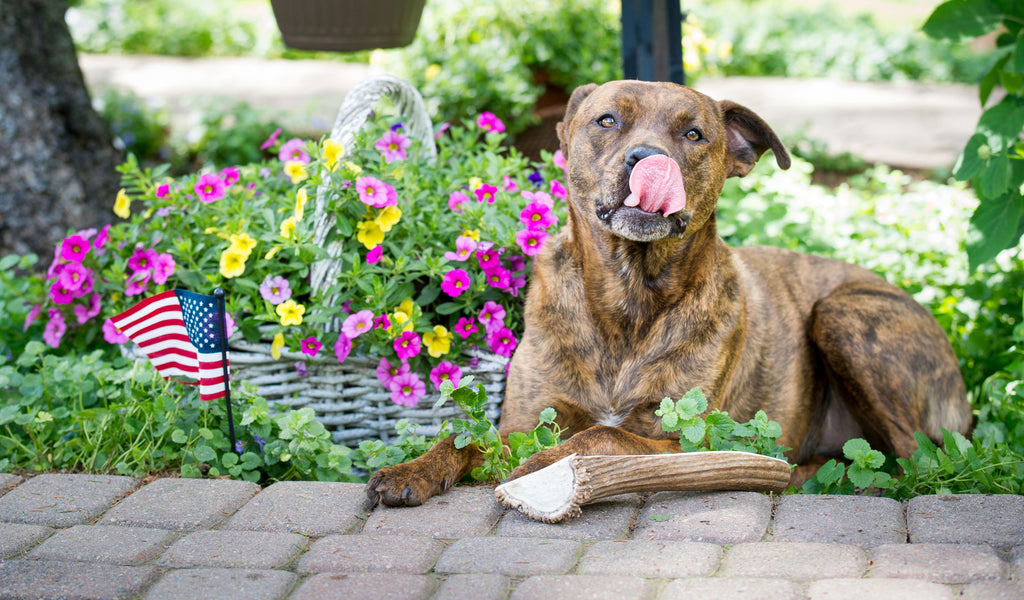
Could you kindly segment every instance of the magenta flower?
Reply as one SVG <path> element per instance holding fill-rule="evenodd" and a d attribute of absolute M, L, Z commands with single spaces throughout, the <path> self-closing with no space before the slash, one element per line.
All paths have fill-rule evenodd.
<path fill-rule="evenodd" d="M 105 320 L 102 328 L 105 341 L 112 344 L 122 344 L 129 341 L 129 337 L 119 330 L 114 324 L 110 318 Z"/>
<path fill-rule="evenodd" d="M 356 179 L 356 188 L 360 199 L 364 204 L 378 208 L 383 208 L 387 206 L 393 205 L 392 198 L 394 198 L 394 203 L 397 203 L 397 194 L 391 186 L 373 177 L 366 176 Z"/>
<path fill-rule="evenodd" d="M 507 290 L 510 284 L 511 274 L 508 270 L 503 267 L 499 266 L 491 269 L 485 272 L 485 277 L 489 286 L 503 290 Z"/>
<path fill-rule="evenodd" d="M 495 353 L 510 358 L 517 345 L 517 340 L 512 331 L 503 327 L 493 332 L 487 337 L 490 344 L 490 349 Z"/>
<path fill-rule="evenodd" d="M 89 241 L 81 236 L 76 234 L 68 237 L 61 242 L 60 251 L 60 256 L 62 260 L 69 262 L 78 263 L 82 261 L 90 250 L 91 245 Z"/>
<path fill-rule="evenodd" d="M 313 336 L 300 340 L 300 351 L 312 357 L 315 357 L 323 345 Z"/>
<path fill-rule="evenodd" d="M 241 175 L 239 169 L 236 167 L 229 167 L 222 170 L 219 174 L 227 186 L 231 186 L 240 180 Z"/>
<path fill-rule="evenodd" d="M 475 323 L 471 317 L 461 317 L 454 328 L 456 333 L 460 335 L 463 339 L 467 339 L 471 334 L 477 332 L 478 330 Z"/>
<path fill-rule="evenodd" d="M 504 327 L 504 319 L 506 315 L 506 311 L 501 305 L 491 301 L 486 301 L 477 319 L 484 327 L 487 332 L 491 333 Z"/>
<path fill-rule="evenodd" d="M 556 198 L 565 199 L 568 194 L 566 189 L 562 183 L 556 180 L 552 180 L 550 184 L 551 188 L 551 195 Z"/>
<path fill-rule="evenodd" d="M 541 191 L 524 191 L 519 194 L 532 203 L 535 202 L 546 206 L 549 208 L 553 208 L 554 202 L 552 198 L 548 193 Z"/>
<path fill-rule="evenodd" d="M 362 310 L 347 317 L 342 326 L 342 332 L 348 337 L 353 340 L 373 327 L 374 317 L 374 313 L 370 310 Z"/>
<path fill-rule="evenodd" d="M 493 268 L 501 266 L 500 256 L 502 249 L 494 245 L 494 242 L 481 242 L 478 246 L 476 251 L 479 264 L 482 270 L 487 271 Z"/>
<path fill-rule="evenodd" d="M 507 259 L 506 263 L 509 270 L 513 273 L 525 270 L 526 266 L 526 260 L 523 256 L 519 255 L 513 255 Z"/>
<path fill-rule="evenodd" d="M 403 360 L 407 360 L 416 356 L 421 352 L 421 343 L 420 336 L 412 331 L 405 331 L 394 341 L 393 346 L 398 357 Z"/>
<path fill-rule="evenodd" d="M 375 318 L 374 323 L 374 329 L 383 329 L 385 330 L 391 327 L 391 323 L 389 318 L 386 313 Z"/>
<path fill-rule="evenodd" d="M 518 185 L 513 181 L 509 175 L 503 175 L 503 185 L 502 187 L 503 191 L 514 193 L 514 192 L 519 191 Z"/>
<path fill-rule="evenodd" d="M 25 321 L 23 327 L 23 331 L 27 331 L 27 330 L 35 320 L 37 320 L 43 306 L 38 304 L 32 306 L 32 307 L 26 316 Z"/>
<path fill-rule="evenodd" d="M 54 348 L 58 347 L 61 339 L 66 331 L 66 324 L 63 316 L 59 309 L 54 308 L 50 308 L 48 312 L 49 319 L 44 328 L 43 339 L 47 344 Z"/>
<path fill-rule="evenodd" d="M 548 237 L 547 233 L 541 230 L 524 229 L 516 233 L 516 240 L 522 250 L 523 253 L 529 256 L 534 256 L 538 255 L 542 248 L 544 243 Z"/>
<path fill-rule="evenodd" d="M 174 272 L 176 265 L 174 258 L 169 253 L 162 253 L 157 256 L 153 266 L 153 281 L 159 285 L 163 285 Z"/>
<path fill-rule="evenodd" d="M 81 296 L 80 290 L 82 290 L 85 283 L 89 280 L 89 288 L 91 289 L 92 270 L 79 263 L 76 262 L 65 265 L 58 277 L 58 281 L 64 289 L 72 293 L 77 297 Z"/>
<path fill-rule="evenodd" d="M 453 261 L 466 261 L 469 257 L 476 249 L 478 245 L 476 241 L 467 236 L 459 236 L 456 240 L 456 252 L 448 251 L 444 255 L 446 259 Z"/>
<path fill-rule="evenodd" d="M 463 211 L 460 207 L 461 204 L 469 201 L 469 197 L 464 193 L 460 191 L 450 193 L 448 204 L 449 209 L 463 215 Z"/>
<path fill-rule="evenodd" d="M 416 406 L 421 398 L 425 395 L 426 389 L 425 385 L 416 373 L 407 372 L 394 378 L 391 382 L 389 387 L 392 393 L 390 398 L 394 403 L 406 406 L 412 407 Z"/>
<path fill-rule="evenodd" d="M 206 203 L 211 203 L 223 197 L 226 192 L 226 188 L 225 183 L 218 174 L 206 173 L 199 178 L 194 186 L 194 190 L 198 196 L 200 201 Z"/>
<path fill-rule="evenodd" d="M 166 183 L 159 185 L 156 189 L 155 196 L 158 198 L 162 198 L 167 197 L 170 193 L 170 185 Z"/>
<path fill-rule="evenodd" d="M 310 162 L 310 157 L 308 153 L 305 149 L 305 144 L 302 139 L 294 138 L 282 144 L 278 155 L 279 161 L 286 162 L 291 161 L 305 164 Z"/>
<path fill-rule="evenodd" d="M 158 257 L 157 253 L 151 249 L 137 248 L 128 261 L 128 265 L 134 273 L 142 271 L 149 271 L 153 269 L 157 261 Z"/>
<path fill-rule="evenodd" d="M 553 154 L 552 161 L 555 166 L 561 168 L 567 175 L 567 165 L 565 157 L 560 148 Z"/>
<path fill-rule="evenodd" d="M 535 230 L 541 230 L 546 229 L 557 223 L 557 218 L 549 206 L 539 202 L 535 201 L 524 207 L 520 214 L 520 220 L 528 229 Z"/>
<path fill-rule="evenodd" d="M 469 288 L 471 283 L 468 273 L 462 269 L 454 269 L 445 275 L 441 285 L 442 291 L 452 297 L 457 297 Z"/>
<path fill-rule="evenodd" d="M 282 128 L 277 128 L 260 146 L 259 148 L 261 151 L 270 148 L 277 140 L 279 136 L 282 132 Z"/>
<path fill-rule="evenodd" d="M 519 275 L 511 277 L 510 285 L 508 289 L 509 293 L 514 297 L 518 297 L 518 291 L 526 286 L 526 275 Z"/>
<path fill-rule="evenodd" d="M 260 293 L 263 298 L 275 306 L 291 298 L 292 293 L 288 280 L 281 276 L 275 276 L 267 275 L 259 288 Z"/>
<path fill-rule="evenodd" d="M 142 294 L 146 291 L 151 275 L 151 271 L 137 271 L 128 281 L 125 291 L 125 296 L 134 296 Z"/>
<path fill-rule="evenodd" d="M 94 317 L 99 314 L 101 307 L 101 298 L 99 294 L 92 294 L 90 297 L 88 306 L 82 305 L 75 305 L 73 309 L 78 324 L 84 324 Z"/>
<path fill-rule="evenodd" d="M 478 126 L 486 131 L 500 133 L 505 131 L 505 127 L 502 121 L 497 116 L 490 112 L 483 112 L 478 116 L 477 123 Z"/>
<path fill-rule="evenodd" d="M 309 375 L 307 366 L 305 361 L 296 361 L 294 365 L 296 372 L 300 377 L 304 378 Z"/>
<path fill-rule="evenodd" d="M 334 349 L 338 362 L 344 362 L 352 351 L 352 340 L 345 335 L 346 334 L 340 333 L 336 342 Z"/>
<path fill-rule="evenodd" d="M 378 262 L 382 259 L 383 250 L 383 246 L 379 245 L 368 252 L 366 258 L 366 262 L 369 264 L 374 264 Z"/>
<path fill-rule="evenodd" d="M 434 134 L 434 139 L 436 140 L 440 139 L 443 135 L 450 127 L 450 123 L 444 121 L 437 129 Z"/>
<path fill-rule="evenodd" d="M 495 194 L 499 191 L 497 187 L 490 184 L 483 184 L 474 191 L 478 202 L 492 204 L 495 202 Z"/>
<path fill-rule="evenodd" d="M 407 158 L 407 150 L 411 144 L 411 140 L 406 136 L 396 131 L 388 131 L 380 138 L 375 142 L 375 149 L 381 152 L 386 164 L 387 163 L 404 160 Z"/>
<path fill-rule="evenodd" d="M 50 297 L 53 302 L 58 305 L 65 305 L 70 304 L 74 300 L 74 296 L 73 292 L 64 286 L 60 279 L 59 279 L 51 285 L 50 292 Z"/>
<path fill-rule="evenodd" d="M 110 224 L 107 224 L 100 230 L 92 244 L 97 254 L 103 255 L 104 251 L 104 248 L 109 238 L 109 234 Z"/>
<path fill-rule="evenodd" d="M 390 389 L 391 382 L 397 377 L 410 371 L 410 368 L 407 362 L 401 361 L 398 366 L 393 365 L 385 358 L 381 358 L 377 368 L 377 377 L 384 387 Z"/>
<path fill-rule="evenodd" d="M 461 380 L 462 373 L 460 368 L 456 365 L 448 361 L 443 361 L 430 371 L 429 378 L 439 392 L 443 381 L 450 381 L 457 388 Z"/>

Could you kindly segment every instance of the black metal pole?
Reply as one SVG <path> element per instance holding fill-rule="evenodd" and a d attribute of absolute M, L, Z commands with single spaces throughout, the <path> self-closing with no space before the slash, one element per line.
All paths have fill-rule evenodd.
<path fill-rule="evenodd" d="M 651 81 L 669 81 L 685 85 L 685 77 L 682 55 L 682 26 L 683 16 L 680 0 L 621 0 L 622 48 L 624 78 Z"/>
<path fill-rule="evenodd" d="M 214 290 L 214 294 L 217 299 L 221 349 L 222 357 L 222 363 L 225 391 L 225 401 L 229 430 L 229 435 L 231 446 L 231 450 L 239 454 L 241 453 L 239 448 L 237 448 L 237 442 L 235 434 L 230 393 L 230 385 L 228 369 L 228 340 L 225 301 L 225 293 L 223 289 L 218 288 Z"/>

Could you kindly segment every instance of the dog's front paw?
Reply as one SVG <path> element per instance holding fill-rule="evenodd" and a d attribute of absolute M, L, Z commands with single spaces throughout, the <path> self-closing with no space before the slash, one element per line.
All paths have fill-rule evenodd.
<path fill-rule="evenodd" d="M 374 504 L 381 503 L 387 506 L 395 507 L 404 506 L 418 506 L 431 497 L 440 493 L 449 487 L 451 483 L 446 480 L 438 481 L 427 472 L 414 462 L 410 462 L 383 468 L 376 472 L 369 481 L 365 489 L 367 496 Z"/>

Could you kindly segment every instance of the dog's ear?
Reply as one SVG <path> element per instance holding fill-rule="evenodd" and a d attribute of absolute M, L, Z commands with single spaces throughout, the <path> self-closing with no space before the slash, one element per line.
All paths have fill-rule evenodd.
<path fill-rule="evenodd" d="M 573 92 L 568 103 L 566 112 L 562 120 L 556 124 L 556 130 L 562 152 L 564 156 L 568 157 L 568 133 L 566 129 L 571 122 L 576 112 L 584 99 L 598 87 L 597 84 L 591 83 L 576 88 Z"/>
<path fill-rule="evenodd" d="M 757 161 L 766 150 L 771 149 L 780 168 L 787 169 L 791 166 L 790 158 L 782 143 L 767 123 L 752 111 L 731 101 L 723 100 L 718 103 L 722 116 L 728 138 L 728 150 L 731 157 L 729 176 L 744 176 L 750 172 Z"/>

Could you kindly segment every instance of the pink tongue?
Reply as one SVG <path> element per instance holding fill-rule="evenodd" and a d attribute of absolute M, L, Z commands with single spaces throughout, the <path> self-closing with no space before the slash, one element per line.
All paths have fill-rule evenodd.
<path fill-rule="evenodd" d="M 629 180 L 630 194 L 625 200 L 624 205 L 634 207 L 638 206 L 643 210 L 649 212 L 662 212 L 666 217 L 683 209 L 686 203 L 686 194 L 680 168 L 672 158 L 662 154 L 656 154 L 640 160 L 634 167 Z"/>

